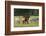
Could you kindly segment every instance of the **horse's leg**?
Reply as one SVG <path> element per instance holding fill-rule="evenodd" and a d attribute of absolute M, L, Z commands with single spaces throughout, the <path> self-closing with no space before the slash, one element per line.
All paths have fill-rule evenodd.
<path fill-rule="evenodd" d="M 29 24 L 28 20 L 27 23 L 28 24 Z"/>

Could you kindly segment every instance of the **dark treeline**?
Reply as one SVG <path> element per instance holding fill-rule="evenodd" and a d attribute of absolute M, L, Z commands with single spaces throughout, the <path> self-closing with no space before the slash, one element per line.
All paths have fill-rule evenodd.
<path fill-rule="evenodd" d="M 14 16 L 38 16 L 39 14 L 39 9 L 14 9 Z"/>

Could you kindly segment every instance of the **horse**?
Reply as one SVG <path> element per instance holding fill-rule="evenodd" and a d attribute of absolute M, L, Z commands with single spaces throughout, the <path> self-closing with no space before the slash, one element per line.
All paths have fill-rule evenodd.
<path fill-rule="evenodd" d="M 23 24 L 29 24 L 29 16 L 24 16 L 25 19 L 23 20 Z"/>
<path fill-rule="evenodd" d="M 38 22 L 39 18 L 32 18 L 33 19 L 29 21 L 33 22 Z"/>

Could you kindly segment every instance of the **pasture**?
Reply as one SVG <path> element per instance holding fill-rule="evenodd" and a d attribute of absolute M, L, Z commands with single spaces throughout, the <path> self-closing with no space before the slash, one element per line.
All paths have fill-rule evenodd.
<path fill-rule="evenodd" d="M 30 16 L 30 18 L 29 18 L 31 21 L 30 20 L 28 24 L 18 23 L 16 23 L 15 18 L 17 18 L 15 17 L 20 18 L 16 16 L 14 16 L 14 27 L 34 27 L 39 26 L 39 21 L 32 21 L 33 18 L 39 18 L 39 16 Z"/>

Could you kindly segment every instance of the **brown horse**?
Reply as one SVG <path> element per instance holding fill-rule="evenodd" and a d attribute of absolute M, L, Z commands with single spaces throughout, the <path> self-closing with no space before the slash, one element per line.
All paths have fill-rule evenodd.
<path fill-rule="evenodd" d="M 24 16 L 25 20 L 23 20 L 23 23 L 28 24 L 29 24 L 28 19 L 29 21 L 29 16 Z"/>

